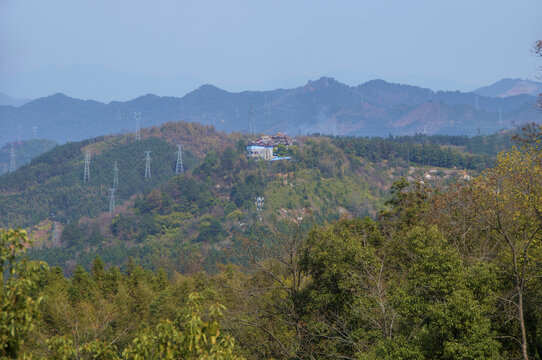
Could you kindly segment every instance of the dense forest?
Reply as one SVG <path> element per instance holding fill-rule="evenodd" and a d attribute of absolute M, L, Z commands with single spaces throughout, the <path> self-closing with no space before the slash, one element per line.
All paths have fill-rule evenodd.
<path fill-rule="evenodd" d="M 34 158 L 56 146 L 56 142 L 52 140 L 42 139 L 32 139 L 5 144 L 0 150 L 0 174 L 4 174 L 10 171 L 11 159 L 11 150 L 13 146 L 13 151 L 15 163 L 15 169 L 30 162 Z"/>
<path fill-rule="evenodd" d="M 72 99 L 60 93 L 18 106 L 0 106 L 4 139 L 20 139 L 0 147 L 0 360 L 255 360 L 259 359 L 422 360 L 542 360 L 542 103 L 541 84 L 530 80 L 508 79 L 470 93 L 433 90 L 375 80 L 353 87 L 324 76 L 299 88 L 232 93 L 207 84 L 180 98 L 148 94 L 134 100 L 103 102 Z M 446 33 L 440 8 L 389 13 L 389 6 L 365 8 L 352 6 L 312 9 L 288 6 L 278 12 L 271 7 L 238 10 L 234 6 L 191 6 L 134 7 L 121 19 L 116 8 L 108 2 L 110 16 L 98 18 L 96 5 L 47 12 L 45 27 L 29 9 L 11 6 L 9 46 L 14 48 L 5 70 L 22 69 L 50 58 L 52 64 L 86 58 L 83 50 L 66 44 L 75 39 L 99 61 L 103 52 L 115 68 L 125 62 L 121 89 L 130 86 L 130 69 L 151 69 L 155 53 L 161 56 L 159 72 L 167 75 L 173 68 L 229 82 L 263 81 L 272 73 L 284 78 L 323 67 L 332 54 L 350 52 L 358 67 L 339 71 L 352 79 L 366 76 L 359 69 L 385 70 L 383 43 L 376 37 L 378 26 L 402 26 L 377 19 L 403 14 L 407 25 L 432 19 L 431 37 L 442 41 L 433 48 L 453 45 L 456 58 L 439 66 L 470 64 L 460 81 L 475 82 L 501 68 L 497 62 L 481 73 L 471 70 L 489 63 L 482 52 L 460 52 L 476 42 L 498 39 L 501 48 L 516 38 L 500 38 L 475 15 L 465 20 L 460 34 L 455 23 Z M 260 39 L 262 28 L 276 53 L 292 53 L 291 70 L 266 55 L 267 76 L 257 77 L 258 55 L 240 63 L 239 37 Z M 372 64 L 346 40 L 354 34 L 360 40 L 369 28 L 372 41 L 364 41 L 364 53 L 380 53 L 381 64 Z M 432 75 L 430 58 L 397 70 L 423 69 L 418 81 L 451 83 Z M 274 13 L 286 13 L 278 30 L 265 24 Z M 532 56 L 542 59 L 542 39 L 533 43 Z M 137 111 L 136 132 L 131 134 L 128 114 Z M 213 67 L 213 53 L 218 38 L 221 64 Z M 60 87 L 65 82 L 49 73 L 43 80 Z M 146 56 L 125 60 L 137 48 L 148 49 Z M 493 16 L 514 16 L 511 6 L 495 11 Z M 416 26 L 398 37 L 394 44 L 420 31 Z M 423 39 L 409 48 L 412 56 L 425 46 Z M 501 65 L 512 61 L 521 72 L 521 59 L 503 58 Z M 327 18 L 327 27 L 310 27 L 319 18 Z M 310 38 L 315 29 L 326 36 L 312 36 L 317 42 L 291 41 Z M 41 35 L 20 30 L 31 22 Z M 31 129 L 34 139 L 22 141 L 24 128 Z M 372 17 L 365 25 L 357 19 L 362 12 Z M 446 9 L 451 17 L 461 11 L 461 6 Z M 242 113 L 250 117 L 250 134 L 242 133 L 248 123 Z M 135 26 L 141 17 L 149 19 L 148 26 Z M 40 57 L 26 58 L 37 45 Z M 316 44 L 316 57 L 305 50 Z M 38 126 L 47 139 L 36 139 Z M 98 77 L 92 86 L 105 87 Z M 69 27 L 70 37 L 58 37 Z M 247 23 L 253 33 L 244 36 Z M 170 46 L 179 38 L 183 46 Z M 117 32 L 128 28 L 130 36 Z"/>
<path fill-rule="evenodd" d="M 77 264 L 71 277 L 65 277 L 61 268 L 23 257 L 30 243 L 25 230 L 2 230 L 0 263 L 3 279 L 1 303 L 0 337 L 2 357 L 58 359 L 259 359 L 263 358 L 426 359 L 537 359 L 542 352 L 542 197 L 542 150 L 542 126 L 533 126 L 518 138 L 524 142 L 498 155 L 493 165 L 470 181 L 454 182 L 443 187 L 401 178 L 395 181 L 381 210 L 374 217 L 344 217 L 321 222 L 319 211 L 281 220 L 273 227 L 255 217 L 253 224 L 238 230 L 237 244 L 229 249 L 245 262 L 218 266 L 212 273 L 196 267 L 170 273 L 164 266 L 151 270 L 131 257 L 121 269 L 96 255 L 88 269 Z M 257 194 L 270 171 L 257 162 L 254 172 L 263 178 L 233 184 L 238 188 L 229 190 L 235 208 L 218 213 L 217 209 L 228 205 L 215 198 L 216 183 L 210 186 L 201 180 L 216 175 L 227 179 L 252 165 L 240 164 L 234 148 L 227 147 L 221 152 L 210 152 L 187 174 L 174 177 L 135 201 L 132 215 L 115 215 L 113 227 L 121 239 L 131 231 L 129 224 L 140 223 L 145 216 L 166 221 L 183 216 L 194 217 L 209 213 L 241 215 L 250 196 L 235 197 L 237 193 Z M 204 226 L 200 221 L 195 241 L 220 243 L 225 235 L 224 222 L 207 219 Z M 315 159 L 297 152 L 298 161 L 276 165 L 286 167 L 305 167 Z M 309 139 L 325 149 L 341 139 L 317 138 Z M 367 145 L 363 139 L 344 160 Z M 169 234 L 161 233 L 152 243 L 155 247 Z M 320 175 L 339 170 L 326 168 L 324 161 Z M 79 225 L 65 228 L 74 233 L 81 231 Z"/>
<path fill-rule="evenodd" d="M 95 257 L 100 256 L 107 265 L 125 269 L 130 256 L 146 269 L 163 268 L 168 275 L 204 270 L 215 274 L 223 264 L 246 264 L 246 259 L 238 253 L 245 237 L 258 242 L 262 235 L 285 227 L 292 220 L 299 218 L 318 224 L 335 221 L 342 217 L 376 217 L 394 182 L 403 176 L 409 181 L 425 181 L 429 187 L 445 186 L 465 180 L 494 163 L 497 149 L 510 147 L 509 133 L 477 138 L 420 135 L 395 138 L 361 138 L 312 135 L 295 138 L 293 146 L 277 146 L 276 154 L 291 156 L 291 161 L 262 162 L 247 158 L 245 147 L 251 138 L 241 134 L 225 134 L 200 125 L 179 122 L 144 130 L 142 140 L 136 141 L 132 135 L 108 136 L 63 144 L 33 159 L 31 163 L 0 179 L 0 223 L 6 227 L 24 226 L 35 244 L 29 255 L 33 259 L 61 266 L 66 275 L 72 275 L 78 264 L 89 270 Z M 115 210 L 108 213 L 115 161 L 118 165 L 119 184 L 115 192 Z M 175 177 L 176 146 L 183 143 L 184 174 Z M 83 181 L 84 155 L 87 148 L 91 153 L 89 181 Z M 145 151 L 151 151 L 152 178 L 145 178 Z M 492 150 L 470 148 L 481 139 Z M 259 213 L 253 201 L 260 196 L 265 200 Z"/>

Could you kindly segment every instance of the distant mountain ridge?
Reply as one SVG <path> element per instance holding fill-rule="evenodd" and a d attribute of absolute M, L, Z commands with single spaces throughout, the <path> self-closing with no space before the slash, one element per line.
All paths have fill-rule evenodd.
<path fill-rule="evenodd" d="M 12 141 L 17 137 L 16 131 L 17 125 L 23 130 L 23 138 L 29 138 L 32 127 L 38 127 L 38 137 L 51 139 L 61 143 L 105 134 L 131 132 L 135 127 L 133 112 L 141 112 L 142 118 L 141 127 L 147 127 L 180 120 L 214 126 L 217 130 L 230 132 L 234 131 L 249 132 L 249 111 L 253 110 L 257 132 L 284 132 L 294 135 L 301 133 L 318 133 L 344 135 L 375 136 L 399 135 L 419 133 L 465 134 L 490 133 L 529 121 L 540 121 L 541 115 L 534 107 L 535 97 L 526 94 L 499 98 L 455 91 L 435 91 L 414 86 L 388 83 L 382 80 L 373 80 L 357 86 L 348 86 L 330 78 L 324 77 L 296 88 L 267 91 L 257 91 L 229 92 L 212 85 L 204 85 L 182 97 L 164 97 L 148 94 L 126 102 L 113 101 L 107 104 L 96 101 L 74 99 L 59 93 L 32 101 L 20 107 L 0 106 L 0 126 L 5 130 L 0 133 L 0 144 Z"/>
<path fill-rule="evenodd" d="M 47 65 L 30 70 L 8 74 L 0 74 L 0 92 L 7 94 L 15 98 L 38 98 L 61 92 L 71 97 L 83 99 L 93 99 L 103 102 L 116 101 L 126 101 L 146 93 L 151 93 L 161 96 L 182 96 L 202 85 L 210 81 L 187 74 L 154 75 L 135 72 L 125 69 L 114 69 L 103 65 L 88 63 L 77 63 L 69 65 Z M 319 75 L 332 77 L 350 86 L 354 86 L 372 79 L 381 78 L 378 74 L 372 74 L 343 69 L 329 69 L 323 74 L 300 74 L 260 79 L 250 77 L 245 79 L 233 78 L 214 79 L 213 84 L 232 92 L 248 90 L 271 90 L 279 88 L 294 88 Z M 389 82 L 411 84 L 436 90 L 455 90 L 470 91 L 478 86 L 425 74 L 403 74 L 396 76 L 390 74 L 383 78 Z"/>
<path fill-rule="evenodd" d="M 155 76 L 114 70 L 105 66 L 90 64 L 74 64 L 67 66 L 59 66 L 49 65 L 25 72 L 10 74 L 0 74 L 0 91 L 15 97 L 27 97 L 38 98 L 44 95 L 61 91 L 81 99 L 93 99 L 101 101 L 112 99 L 128 99 L 136 97 L 146 92 L 181 96 L 203 83 L 200 79 L 182 75 Z"/>
<path fill-rule="evenodd" d="M 43 139 L 32 139 L 26 141 L 7 144 L 0 148 L 0 174 L 3 174 L 10 170 L 11 148 L 13 144 L 15 159 L 15 167 L 18 168 L 23 165 L 29 163 L 32 159 L 58 145 L 55 141 Z"/>
<path fill-rule="evenodd" d="M 520 95 L 526 95 L 537 96 L 542 93 L 542 82 L 520 79 L 505 78 L 498 81 L 491 85 L 477 89 L 473 92 L 480 95 L 490 97 L 498 97 L 502 98 Z"/>
<path fill-rule="evenodd" d="M 23 105 L 28 102 L 32 100 L 29 99 L 17 99 L 10 97 L 10 96 L 3 93 L 0 93 L 0 105 L 8 105 L 17 107 Z"/>

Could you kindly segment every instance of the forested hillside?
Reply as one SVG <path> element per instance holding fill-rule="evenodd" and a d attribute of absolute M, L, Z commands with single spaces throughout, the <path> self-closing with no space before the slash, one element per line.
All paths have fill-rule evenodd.
<path fill-rule="evenodd" d="M 79 219 L 84 216 L 95 216 L 108 208 L 108 193 L 113 184 L 113 168 L 116 160 L 119 168 L 119 186 L 115 194 L 120 203 L 136 193 L 145 192 L 166 181 L 174 175 L 176 156 L 176 142 L 184 142 L 187 146 L 184 156 L 185 165 L 187 170 L 195 164 L 202 151 L 208 151 L 210 142 L 219 136 L 210 128 L 188 124 L 167 124 L 162 127 L 168 135 L 150 137 L 153 132 L 159 133 L 159 129 L 154 128 L 143 131 L 143 140 L 135 142 L 131 136 L 110 136 L 91 139 L 80 142 L 72 142 L 59 146 L 35 159 L 15 172 L 3 175 L 0 182 L 0 191 L 3 195 L 0 204 L 0 219 L 2 226 L 28 226 L 50 218 L 63 223 Z M 90 181 L 84 182 L 84 156 L 86 148 L 91 150 Z M 151 151 L 152 159 L 151 163 L 152 177 L 145 180 L 145 151 Z M 199 144 L 196 150 L 191 150 L 191 144 Z M 205 137 L 207 133 L 213 134 L 209 137 Z M 216 141 L 218 147 L 221 141 Z"/>
<path fill-rule="evenodd" d="M 13 147 L 15 162 L 15 169 L 29 162 L 34 158 L 56 146 L 56 142 L 52 140 L 42 139 L 33 139 L 19 142 L 10 143 L 3 146 L 0 150 L 0 173 L 3 174 L 10 170 L 11 160 L 11 148 Z"/>
<path fill-rule="evenodd" d="M 291 147 L 279 146 L 275 153 L 292 157 L 291 161 L 262 162 L 247 158 L 245 148 L 251 138 L 245 135 L 220 133 L 209 127 L 179 122 L 142 130 L 142 140 L 136 141 L 133 135 L 106 136 L 58 146 L 17 170 L 0 178 L 0 217 L 3 227 L 26 227 L 36 245 L 30 256 L 62 267 L 67 274 L 72 274 L 77 264 L 89 268 L 96 255 L 100 255 L 107 265 L 124 267 L 131 256 L 146 268 L 163 268 L 170 275 L 175 272 L 188 273 L 201 270 L 216 272 L 223 263 L 243 264 L 247 260 L 238 254 L 245 237 L 258 242 L 262 234 L 276 231 L 292 220 L 303 219 L 311 224 L 362 216 L 376 217 L 395 180 L 404 177 L 411 181 L 422 181 L 435 188 L 464 181 L 492 164 L 498 151 L 510 146 L 509 134 L 470 138 L 463 136 L 426 136 L 371 138 L 312 136 L 297 137 Z M 117 161 L 119 183 L 115 192 L 115 210 L 109 214 L 110 190 L 113 186 L 113 166 Z M 176 144 L 183 144 L 184 175 L 175 176 Z M 90 181 L 84 181 L 84 154 L 90 149 Z M 151 178 L 145 179 L 145 151 L 151 151 Z M 257 212 L 255 197 L 264 197 L 262 212 Z"/>
<path fill-rule="evenodd" d="M 133 205 L 102 217 L 65 224 L 61 247 L 46 254 L 55 262 L 66 253 L 75 258 L 72 277 L 65 278 L 62 268 L 33 261 L 22 261 L 16 254 L 24 252 L 29 244 L 26 232 L 9 230 L 1 233 L 0 271 L 3 275 L 0 335 L 2 356 L 15 357 L 32 354 L 45 359 L 123 359 L 178 358 L 255 359 L 302 358 L 415 359 L 536 359 L 541 352 L 542 240 L 541 127 L 536 126 L 518 137 L 525 145 L 502 152 L 491 166 L 469 181 L 461 181 L 435 164 L 428 167 L 413 162 L 405 149 L 419 149 L 426 163 L 444 161 L 450 164 L 485 164 L 482 156 L 464 153 L 451 145 L 466 147 L 471 140 L 463 138 L 373 139 L 314 137 L 302 138 L 286 151 L 297 161 L 268 163 L 248 161 L 241 152 L 243 139 L 235 145 L 209 151 L 188 173 L 169 179 L 136 199 Z M 115 266 L 119 243 L 138 251 L 121 266 Z M 264 211 L 256 213 L 251 199 L 257 194 L 265 195 Z M 386 183 L 401 176 L 401 164 L 414 181 L 398 178 L 387 192 Z M 334 209 L 342 206 L 355 217 L 337 215 Z M 388 156 L 391 145 L 401 146 L 393 159 Z M 207 265 L 224 260 L 228 263 L 211 269 Z M 378 213 L 366 211 L 381 201 Z M 47 253 L 31 250 L 32 257 L 42 257 Z M 368 206 L 355 208 L 358 200 L 366 200 Z M 376 187 L 383 192 L 370 203 Z M 86 270 L 84 257 L 93 257 Z M 444 147 L 435 143 L 453 143 Z"/>
<path fill-rule="evenodd" d="M 469 1 L 419 3 L 343 1 L 330 2 L 164 1 L 156 3 L 57 0 L 53 2 L 13 1 L 0 4 L 0 89 L 8 88 L 34 99 L 0 97 L 0 360 L 542 360 L 542 84 L 541 79 L 542 39 L 531 42 L 540 28 L 541 2 L 493 2 L 490 7 Z M 412 82 L 429 88 L 385 81 L 370 74 L 389 80 Z"/>

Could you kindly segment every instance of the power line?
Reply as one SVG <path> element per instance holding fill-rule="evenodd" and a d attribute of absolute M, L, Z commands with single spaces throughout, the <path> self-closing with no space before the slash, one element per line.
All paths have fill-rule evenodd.
<path fill-rule="evenodd" d="M 145 178 L 150 178 L 151 176 L 150 160 L 151 161 L 150 155 L 151 151 L 145 151 L 146 155 L 145 159 L 146 161 L 145 174 Z"/>
<path fill-rule="evenodd" d="M 135 112 L 134 114 L 136 123 L 135 136 L 135 140 L 141 140 L 140 126 L 141 120 L 141 113 L 139 112 Z"/>
<path fill-rule="evenodd" d="M 113 188 L 117 189 L 118 187 L 118 182 L 119 184 L 118 177 L 118 166 L 117 161 L 115 161 L 113 169 L 114 174 L 113 183 Z"/>
<path fill-rule="evenodd" d="M 85 151 L 85 158 L 84 177 L 84 181 L 90 181 L 90 161 L 91 153 L 90 148 L 86 148 Z"/>
<path fill-rule="evenodd" d="M 177 156 L 176 168 L 175 173 L 176 175 L 184 173 L 184 170 L 182 158 L 182 145 L 180 144 L 176 146 L 178 147 Z"/>
<path fill-rule="evenodd" d="M 260 196 L 259 196 L 255 198 L 255 204 L 259 220 L 262 220 L 261 215 L 260 215 L 262 210 L 263 210 L 264 201 L 264 197 Z"/>
<path fill-rule="evenodd" d="M 109 212 L 112 213 L 114 211 L 115 207 L 115 196 L 114 194 L 116 189 L 114 187 L 109 189 L 110 191 L 110 197 L 109 208 Z"/>
<path fill-rule="evenodd" d="M 11 144 L 10 155 L 10 173 L 14 172 L 16 170 L 15 155 L 15 150 L 14 143 Z"/>
<path fill-rule="evenodd" d="M 58 223 L 57 221 L 53 221 L 53 244 L 58 245 L 59 237 L 59 232 Z"/>

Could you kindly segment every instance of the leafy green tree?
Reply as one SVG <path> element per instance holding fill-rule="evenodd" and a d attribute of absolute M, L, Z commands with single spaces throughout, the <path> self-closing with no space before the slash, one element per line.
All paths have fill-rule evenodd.
<path fill-rule="evenodd" d="M 429 205 L 428 199 L 432 191 L 418 182 L 410 183 L 403 177 L 393 183 L 391 187 L 391 197 L 384 203 L 388 207 L 379 213 L 379 219 L 387 232 L 395 232 L 404 229 L 408 229 L 420 222 L 422 216 Z"/>
<path fill-rule="evenodd" d="M 91 274 L 93 281 L 102 284 L 100 283 L 104 280 L 105 272 L 105 265 L 103 261 L 100 256 L 96 256 L 93 262 L 91 270 Z"/>
<path fill-rule="evenodd" d="M 175 322 L 166 320 L 159 323 L 156 327 L 146 329 L 140 332 L 129 347 L 123 351 L 123 358 L 136 360 L 143 359 L 195 359 L 226 360 L 243 359 L 236 355 L 234 339 L 227 335 L 221 335 L 218 320 L 222 315 L 223 306 L 217 304 L 212 306 L 209 313 L 209 321 L 202 320 L 201 315 L 202 310 L 201 299 L 197 293 L 193 293 L 189 297 L 188 312 Z"/>
<path fill-rule="evenodd" d="M 58 336 L 47 340 L 46 343 L 50 354 L 43 359 L 46 360 L 69 360 L 85 358 L 100 360 L 120 360 L 121 358 L 118 354 L 117 348 L 113 345 L 97 340 L 89 342 L 80 347 L 76 346 L 71 338 L 67 336 Z"/>
<path fill-rule="evenodd" d="M 427 228 L 415 227 L 409 231 L 406 241 L 408 245 L 407 264 L 409 266 L 407 282 L 394 294 L 395 307 L 400 315 L 399 323 L 401 334 L 410 340 L 410 346 L 417 347 L 425 359 L 499 359 L 499 343 L 495 340 L 489 317 L 489 310 L 482 302 L 478 301 L 469 286 L 467 272 L 458 252 L 447 244 L 444 238 L 435 227 Z M 490 291 L 486 296 L 494 295 Z"/>
<path fill-rule="evenodd" d="M 202 172 L 203 174 L 207 176 L 211 176 L 213 172 L 217 170 L 219 165 L 220 161 L 218 154 L 214 151 L 210 151 L 212 152 L 207 153 L 203 161 L 198 170 Z"/>
<path fill-rule="evenodd" d="M 71 285 L 68 291 L 69 293 L 70 299 L 73 303 L 77 303 L 83 301 L 90 301 L 94 299 L 95 293 L 95 284 L 90 274 L 79 264 L 75 269 L 72 280 Z"/>
<path fill-rule="evenodd" d="M 310 233 L 301 259 L 302 269 L 310 275 L 311 280 L 303 292 L 301 304 L 308 333 L 312 334 L 309 344 L 305 345 L 309 352 L 323 353 L 333 357 L 342 356 L 353 356 L 365 347 L 370 347 L 376 338 L 385 338 L 393 336 L 395 312 L 388 301 L 388 273 L 383 244 L 384 239 L 375 221 L 367 219 L 344 220 L 322 229 L 313 229 Z"/>
<path fill-rule="evenodd" d="M 236 159 L 237 155 L 233 148 L 231 147 L 227 147 L 222 153 L 220 156 L 220 165 L 223 170 L 228 171 L 233 171 L 234 164 Z"/>
<path fill-rule="evenodd" d="M 24 358 L 20 348 L 27 341 L 29 333 L 34 330 L 39 313 L 38 307 L 42 299 L 37 293 L 38 279 L 47 266 L 44 262 L 30 261 L 22 255 L 30 244 L 25 230 L 1 230 L 0 235 L 0 354 L 2 358 Z"/>
<path fill-rule="evenodd" d="M 229 271 L 224 281 L 235 295 L 228 308 L 230 313 L 226 320 L 229 328 L 255 358 L 298 358 L 306 353 L 301 346 L 304 335 L 303 319 L 300 312 L 302 290 L 306 282 L 306 274 L 301 270 L 300 261 L 301 250 L 305 239 L 306 225 L 302 223 L 284 223 L 282 231 L 275 231 L 260 242 L 243 239 L 243 249 L 253 271 L 248 275 L 241 272 L 234 275 Z M 262 227 L 261 231 L 270 231 Z"/>
<path fill-rule="evenodd" d="M 519 326 L 519 334 L 512 334 L 521 346 L 521 352 L 523 359 L 527 360 L 534 344 L 529 344 L 527 332 L 527 315 L 525 311 L 525 298 L 533 281 L 541 276 L 542 250 L 542 182 L 542 152 L 538 148 L 538 144 L 541 140 L 526 147 L 521 151 L 515 148 L 508 152 L 499 155 L 497 166 L 487 170 L 478 178 L 468 190 L 473 196 L 471 212 L 479 227 L 485 227 L 489 242 L 496 242 L 495 260 L 503 275 L 503 280 L 511 283 L 509 290 L 503 297 L 505 308 L 513 308 L 514 318 Z"/>
<path fill-rule="evenodd" d="M 61 243 L 68 247 L 79 247 L 83 245 L 83 240 L 84 236 L 81 229 L 78 225 L 77 221 L 72 221 L 64 226 L 60 237 Z"/>

